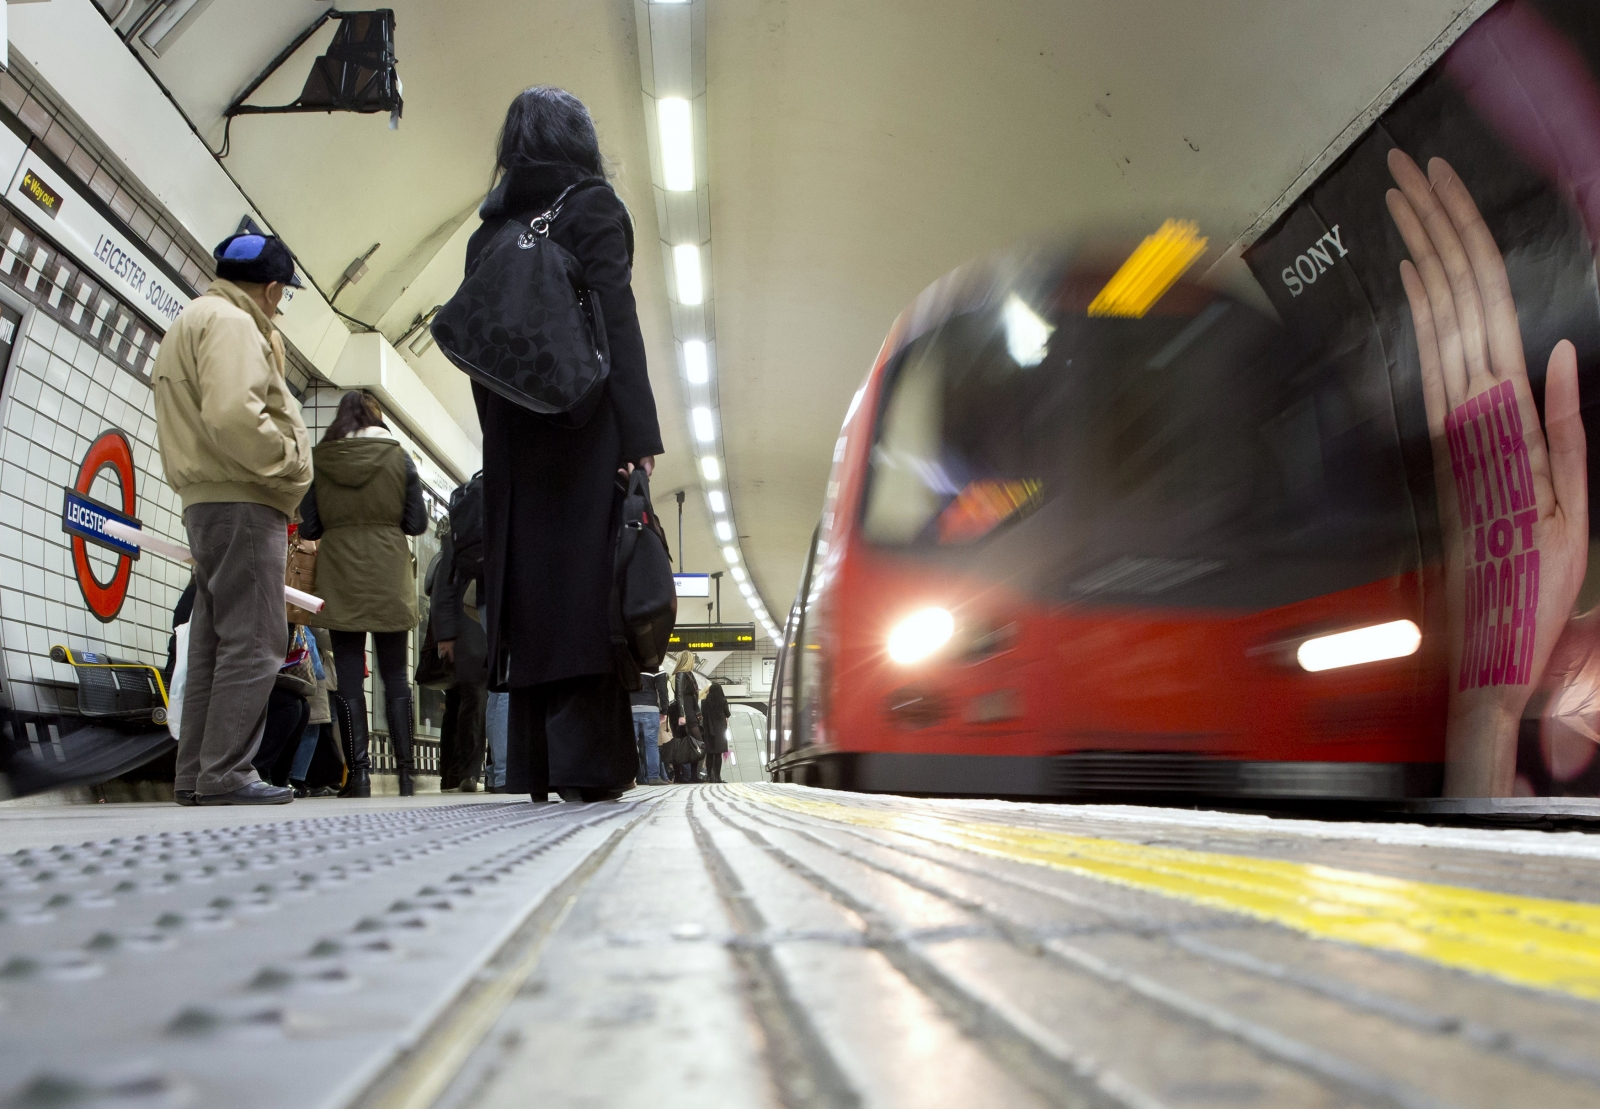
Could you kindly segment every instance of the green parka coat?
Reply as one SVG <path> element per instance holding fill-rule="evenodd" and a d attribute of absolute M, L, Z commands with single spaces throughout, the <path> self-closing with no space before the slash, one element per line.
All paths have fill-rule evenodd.
<path fill-rule="evenodd" d="M 399 443 L 380 427 L 370 427 L 342 439 L 321 443 L 313 450 L 314 480 L 301 505 L 301 535 L 319 540 L 315 592 L 326 601 L 316 626 L 339 631 L 386 632 L 410 630 L 419 623 L 415 560 L 407 537 L 423 533 L 429 524 L 416 468 Z"/>

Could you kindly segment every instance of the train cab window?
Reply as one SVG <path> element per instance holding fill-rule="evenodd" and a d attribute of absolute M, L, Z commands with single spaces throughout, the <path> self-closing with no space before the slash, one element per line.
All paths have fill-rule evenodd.
<path fill-rule="evenodd" d="M 878 416 L 861 523 L 867 541 L 945 563 L 973 567 L 1061 599 L 1155 597 L 1175 603 L 1254 607 L 1280 604 L 1387 576 L 1415 561 L 1416 539 L 1386 379 L 1349 379 L 1350 364 L 1303 365 L 1274 322 L 1233 301 L 1196 292 L 1192 308 L 1134 319 L 1092 318 L 1079 309 L 1022 307 L 1031 326 L 1019 329 L 1016 294 L 950 317 L 909 344 L 895 362 Z M 1051 295 L 1025 289 L 1033 304 L 1050 303 Z"/>

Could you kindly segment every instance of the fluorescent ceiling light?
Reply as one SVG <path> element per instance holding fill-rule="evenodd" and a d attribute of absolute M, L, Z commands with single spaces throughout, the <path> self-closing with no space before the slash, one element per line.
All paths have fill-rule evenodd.
<path fill-rule="evenodd" d="M 683 347 L 687 379 L 691 384 L 705 384 L 709 377 L 709 369 L 706 343 L 699 340 L 689 340 L 684 342 Z"/>
<path fill-rule="evenodd" d="M 1304 670 L 1313 672 L 1408 656 L 1416 652 L 1420 645 L 1421 636 L 1419 627 L 1411 620 L 1400 620 L 1309 639 L 1301 644 L 1297 652 L 1297 661 Z"/>
<path fill-rule="evenodd" d="M 718 538 L 722 543 L 731 542 L 733 538 L 733 534 L 731 526 L 727 521 L 718 521 L 715 526 L 715 531 Z"/>
<path fill-rule="evenodd" d="M 708 442 L 714 439 L 715 435 L 714 421 L 710 410 L 704 407 L 697 407 L 692 410 L 693 427 L 697 439 L 702 442 Z"/>
<path fill-rule="evenodd" d="M 722 553 L 726 561 L 731 565 L 738 563 L 740 560 L 740 556 L 738 550 L 731 546 L 726 546 L 722 548 Z"/>
<path fill-rule="evenodd" d="M 701 466 L 704 477 L 709 481 L 718 481 L 721 476 L 720 464 L 717 458 L 711 456 L 707 456 L 701 459 Z"/>
<path fill-rule="evenodd" d="M 1008 352 L 1019 367 L 1037 366 L 1046 356 L 1049 339 L 1055 328 L 1040 317 L 1019 297 L 1014 293 L 1008 296 L 1001 311 Z"/>
<path fill-rule="evenodd" d="M 704 295 L 702 281 L 700 250 L 698 244 L 681 244 L 673 247 L 674 266 L 679 302 L 685 305 L 698 305 L 703 303 Z"/>
<path fill-rule="evenodd" d="M 746 574 L 742 567 L 734 566 L 730 572 L 735 581 L 742 583 L 746 581 Z"/>
<path fill-rule="evenodd" d="M 726 512 L 726 500 L 723 493 L 719 490 L 714 489 L 709 491 L 707 495 L 710 506 L 714 513 L 720 514 Z"/>
<path fill-rule="evenodd" d="M 670 97 L 657 100 L 658 122 L 664 188 L 669 191 L 691 191 L 695 188 L 693 134 L 691 105 L 687 99 Z"/>

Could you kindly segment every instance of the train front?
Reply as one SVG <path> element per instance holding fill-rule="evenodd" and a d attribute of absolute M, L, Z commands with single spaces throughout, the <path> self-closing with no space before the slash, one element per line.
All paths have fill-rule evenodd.
<path fill-rule="evenodd" d="M 781 779 L 868 790 L 1008 796 L 1175 795 L 1256 798 L 1389 798 L 1436 793 L 1442 772 L 1446 661 L 1437 635 L 1436 536 L 1420 534 L 1416 506 L 1382 362 L 1304 344 L 1258 307 L 1195 283 L 1178 282 L 1139 303 L 1105 266 L 1052 249 L 962 269 L 929 290 L 902 317 L 844 428 L 825 516 L 791 620 L 773 716 L 774 768 Z"/>

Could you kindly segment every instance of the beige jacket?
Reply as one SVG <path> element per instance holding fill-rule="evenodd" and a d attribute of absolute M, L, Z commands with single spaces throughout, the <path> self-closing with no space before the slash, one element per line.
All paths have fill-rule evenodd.
<path fill-rule="evenodd" d="M 312 477 L 311 442 L 297 402 L 286 386 L 282 339 L 259 306 L 234 284 L 219 278 L 181 313 L 162 342 L 152 374 L 161 462 L 167 479 L 186 507 L 199 503 L 246 502 L 268 505 L 292 518 Z"/>

